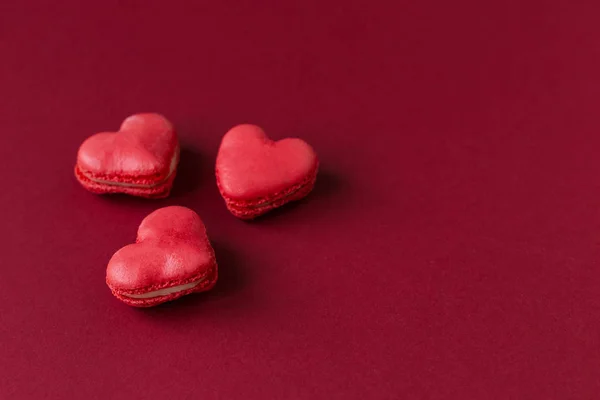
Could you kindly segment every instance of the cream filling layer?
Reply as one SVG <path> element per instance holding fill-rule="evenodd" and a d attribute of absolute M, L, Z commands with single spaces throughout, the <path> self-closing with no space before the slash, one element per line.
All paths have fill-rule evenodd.
<path fill-rule="evenodd" d="M 126 183 L 110 181 L 94 178 L 90 176 L 82 171 L 82 172 L 87 178 L 96 183 L 104 184 L 114 186 L 132 188 L 152 188 L 158 186 L 162 184 L 169 179 L 176 169 L 178 158 L 179 148 L 177 148 L 173 155 L 170 163 L 170 167 L 168 175 L 162 180 L 158 182 L 150 184 L 144 184 Z"/>
<path fill-rule="evenodd" d="M 123 293 L 122 295 L 130 298 L 139 299 L 145 299 L 158 297 L 180 292 L 193 288 L 203 282 L 206 278 L 199 279 L 200 280 L 181 285 L 175 286 L 154 291 L 142 294 L 131 294 Z"/>

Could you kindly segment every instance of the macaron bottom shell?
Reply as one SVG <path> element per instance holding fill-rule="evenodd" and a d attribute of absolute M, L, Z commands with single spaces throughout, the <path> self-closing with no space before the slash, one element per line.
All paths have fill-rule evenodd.
<path fill-rule="evenodd" d="M 180 283 L 176 282 L 171 282 L 169 286 L 158 288 L 154 287 L 137 290 L 133 293 L 116 289 L 107 282 L 109 288 L 114 296 L 129 306 L 138 307 L 150 307 L 174 300 L 193 293 L 198 293 L 207 291 L 213 288 L 217 281 L 218 275 L 218 270 L 215 264 L 204 277 L 198 277 L 184 281 Z M 138 296 L 141 294 L 155 292 L 162 289 L 174 288 L 181 286 L 182 290 L 164 295 L 160 295 L 146 298 L 140 297 L 130 297 L 133 296 Z M 191 287 L 186 288 L 184 287 L 192 282 L 198 282 Z"/>

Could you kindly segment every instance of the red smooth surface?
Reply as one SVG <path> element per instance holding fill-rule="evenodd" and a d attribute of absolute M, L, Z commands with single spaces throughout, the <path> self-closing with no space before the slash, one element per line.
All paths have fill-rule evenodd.
<path fill-rule="evenodd" d="M 0 147 L 2 154 L 0 305 L 0 399 L 153 399 L 596 399 L 600 390 L 600 182 L 600 31 L 598 2 L 542 0 L 476 1 L 220 1 L 5 1 L 0 4 Z M 193 208 L 203 219 L 216 249 L 220 279 L 213 291 L 149 310 L 131 309 L 113 298 L 104 282 L 106 265 L 113 252 L 132 241 L 143 217 L 159 207 L 177 204 Z M 221 137 L 231 126 L 246 122 L 258 124 L 274 139 L 300 135 L 317 150 L 322 168 L 315 190 L 305 201 L 248 224 L 228 214 L 214 182 L 214 161 Z M 83 190 L 72 175 L 77 149 L 85 138 L 98 131 L 115 129 L 127 115 L 147 111 L 161 112 L 176 124 L 184 148 L 171 198 L 155 201 L 124 197 L 98 197 Z"/>
<path fill-rule="evenodd" d="M 157 210 L 145 217 L 138 228 L 135 243 L 129 244 L 118 250 L 109 261 L 106 271 L 106 282 L 115 297 L 129 305 L 141 307 L 147 307 L 174 300 L 188 294 L 210 290 L 216 283 L 218 276 L 218 267 L 213 249 L 207 236 L 204 224 L 196 213 L 189 208 L 178 206 L 169 206 Z M 159 290 L 164 294 L 158 295 Z M 165 294 L 169 290 L 173 291 Z"/>
<path fill-rule="evenodd" d="M 225 200 L 235 202 L 243 207 L 255 208 L 259 205 L 270 202 L 269 198 L 279 200 L 287 198 L 292 198 L 302 189 L 313 185 L 318 168 L 318 159 L 314 149 L 302 139 L 296 138 L 287 138 L 276 141 L 272 141 L 261 128 L 255 125 L 244 124 L 234 127 L 224 135 L 217 154 L 215 172 L 218 186 Z"/>
<path fill-rule="evenodd" d="M 78 151 L 77 160 L 77 167 L 94 178 L 131 183 L 131 177 L 139 177 L 142 182 L 132 182 L 146 184 L 149 179 L 151 184 L 162 183 L 169 175 L 178 144 L 177 138 L 173 125 L 162 116 L 155 114 L 135 114 L 125 119 L 118 131 L 97 133 L 84 140 Z"/>

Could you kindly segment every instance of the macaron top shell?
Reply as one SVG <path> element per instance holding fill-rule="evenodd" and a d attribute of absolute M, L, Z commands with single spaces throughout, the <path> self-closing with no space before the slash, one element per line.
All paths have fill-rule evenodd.
<path fill-rule="evenodd" d="M 124 120 L 118 132 L 106 132 L 95 134 L 84 141 L 78 150 L 77 164 L 80 169 L 89 174 L 109 177 L 116 176 L 148 177 L 153 176 L 157 179 L 164 178 L 169 172 L 178 147 L 177 137 L 173 126 L 162 114 L 135 114 Z"/>
<path fill-rule="evenodd" d="M 318 164 L 317 157 L 312 147 L 302 140 L 295 138 L 289 138 L 278 141 L 271 141 L 260 127 L 248 124 L 236 126 L 227 132 L 223 138 L 219 151 L 216 164 L 216 170 L 219 186 L 223 195 L 229 198 L 237 200 L 250 200 L 267 196 L 284 191 L 290 187 L 300 183 L 316 170 Z"/>
<path fill-rule="evenodd" d="M 128 245 L 117 251 L 110 260 L 107 269 L 107 282 L 112 289 L 134 293 L 139 293 L 187 283 L 199 280 L 212 273 L 212 269 L 216 267 L 213 250 L 206 235 L 204 225 L 196 213 L 186 207 L 172 206 L 157 210 L 145 218 L 139 227 L 137 243 Z"/>

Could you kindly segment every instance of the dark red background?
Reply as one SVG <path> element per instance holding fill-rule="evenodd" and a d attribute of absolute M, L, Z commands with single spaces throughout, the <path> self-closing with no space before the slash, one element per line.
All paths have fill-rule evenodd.
<path fill-rule="evenodd" d="M 336 1 L 8 1 L 0 5 L 0 86 L 2 250 L 0 276 L 0 399 L 131 399 L 596 399 L 600 390 L 600 209 L 600 31 L 598 2 L 514 0 Z M 131 309 L 113 298 L 104 282 L 106 264 L 113 252 L 133 239 L 141 218 L 157 208 L 175 204 L 191 207 L 203 217 L 216 250 L 222 276 L 214 291 L 148 310 Z M 299 135 L 315 146 L 323 166 L 315 192 L 301 203 L 249 224 L 229 216 L 215 185 L 213 165 L 221 136 L 233 125 L 245 122 L 260 124 L 275 138 Z M 80 188 L 71 171 L 82 139 L 98 131 L 116 129 L 124 117 L 139 111 L 161 111 L 176 124 L 185 150 L 172 197 L 159 201 L 93 195 Z"/>

